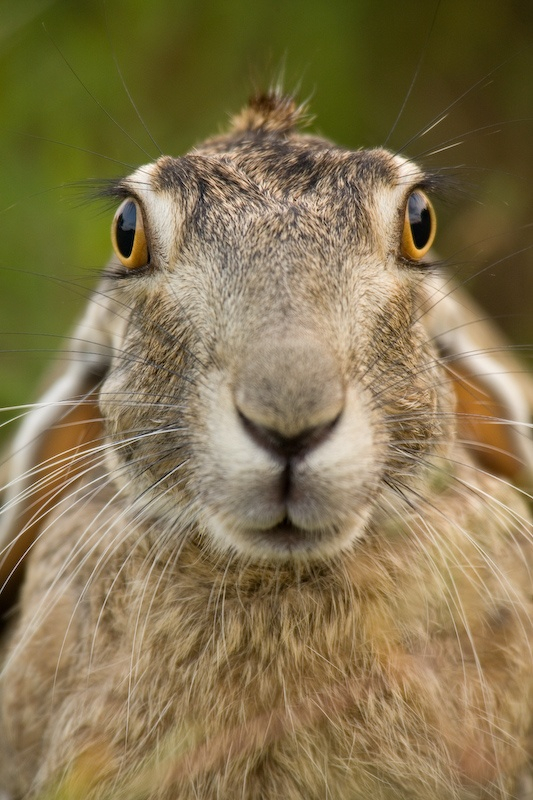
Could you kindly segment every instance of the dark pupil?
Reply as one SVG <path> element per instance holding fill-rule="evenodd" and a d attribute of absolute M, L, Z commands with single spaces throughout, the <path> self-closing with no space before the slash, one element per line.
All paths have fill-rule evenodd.
<path fill-rule="evenodd" d="M 122 256 L 127 259 L 130 256 L 133 249 L 136 227 L 136 217 L 137 213 L 135 203 L 130 200 L 124 207 L 116 222 L 116 239 L 118 248 Z"/>
<path fill-rule="evenodd" d="M 425 199 L 420 193 L 415 193 L 410 196 L 408 203 L 408 213 L 411 230 L 414 243 L 417 249 L 423 249 L 429 240 L 431 233 L 431 216 Z"/>

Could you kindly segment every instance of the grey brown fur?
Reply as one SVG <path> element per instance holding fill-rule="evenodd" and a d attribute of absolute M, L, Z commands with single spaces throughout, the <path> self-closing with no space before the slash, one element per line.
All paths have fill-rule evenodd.
<path fill-rule="evenodd" d="M 473 324 L 471 351 L 457 347 L 461 303 L 439 275 L 406 259 L 399 251 L 406 200 L 412 189 L 433 182 L 419 167 L 383 150 L 350 152 L 295 128 L 301 112 L 289 98 L 273 94 L 258 98 L 236 119 L 231 133 L 209 140 L 181 159 L 164 157 L 121 182 L 113 193 L 136 196 L 144 215 L 151 264 L 131 273 L 112 263 L 73 341 L 85 352 L 17 445 L 28 454 L 17 461 L 21 479 L 6 501 L 5 553 L 25 525 L 21 500 L 51 468 L 32 473 L 32 456 L 84 393 L 98 391 L 94 441 L 50 505 L 36 510 L 43 517 L 26 564 L 20 603 L 8 619 L 2 647 L 0 751 L 0 786 L 17 798 L 134 798 L 176 800 L 369 800 L 477 800 L 527 798 L 533 701 L 531 572 L 533 555 L 530 512 L 511 478 L 482 467 L 483 444 L 466 447 L 456 404 L 454 366 L 489 394 L 491 383 L 477 360 L 486 323 Z M 510 378 L 495 401 L 513 423 L 501 426 L 511 461 L 528 471 L 530 448 L 514 410 L 523 389 Z M 53 464 L 72 459 L 65 447 Z"/>

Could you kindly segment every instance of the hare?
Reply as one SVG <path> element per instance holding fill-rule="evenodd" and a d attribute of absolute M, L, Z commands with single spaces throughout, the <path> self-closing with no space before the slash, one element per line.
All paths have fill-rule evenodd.
<path fill-rule="evenodd" d="M 1 584 L 5 626 L 1 646 L 0 787 L 14 798 L 210 798 L 220 800 L 379 800 L 530 798 L 533 704 L 533 530 L 526 498 L 533 464 L 529 424 L 530 381 L 500 351 L 499 335 L 428 257 L 437 222 L 430 198 L 441 178 L 384 149 L 349 151 L 300 130 L 303 109 L 279 91 L 255 97 L 233 121 L 230 132 L 210 139 L 181 158 L 162 157 L 107 190 L 118 206 L 111 230 L 115 254 L 73 338 L 73 358 L 22 427 L 14 446 L 3 511 Z"/>

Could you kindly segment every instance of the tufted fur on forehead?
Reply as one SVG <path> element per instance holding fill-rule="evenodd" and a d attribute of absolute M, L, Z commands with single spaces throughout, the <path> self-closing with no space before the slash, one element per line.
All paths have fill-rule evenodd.
<path fill-rule="evenodd" d="M 201 195 L 204 209 L 210 205 L 210 200 L 217 199 L 217 214 L 222 215 L 222 196 L 235 202 L 268 203 L 275 198 L 282 201 L 297 202 L 306 196 L 318 207 L 325 202 L 331 212 L 343 203 L 355 203 L 355 208 L 382 186 L 393 186 L 406 179 L 401 177 L 398 162 L 391 153 L 380 148 L 365 150 L 351 150 L 341 147 L 322 137 L 303 133 L 298 128 L 305 110 L 289 96 L 276 93 L 256 95 L 235 119 L 229 131 L 201 142 L 190 153 L 177 158 L 161 157 L 151 177 L 155 189 L 191 196 L 196 191 Z M 423 175 L 424 184 L 429 184 L 435 176 Z"/>
<path fill-rule="evenodd" d="M 307 121 L 306 108 L 305 104 L 298 105 L 292 96 L 284 94 L 278 90 L 253 95 L 246 106 L 232 120 L 232 131 L 236 133 L 248 131 L 255 131 L 272 132 L 288 134 Z"/>

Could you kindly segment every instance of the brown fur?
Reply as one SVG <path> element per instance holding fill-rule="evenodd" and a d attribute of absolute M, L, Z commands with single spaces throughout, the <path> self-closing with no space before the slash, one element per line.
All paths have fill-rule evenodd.
<path fill-rule="evenodd" d="M 66 483 L 52 510 L 48 497 L 33 510 L 32 545 L 19 606 L 6 626 L 1 676 L 0 783 L 16 797 L 260 800 L 368 800 L 459 800 L 526 797 L 533 705 L 531 574 L 533 555 L 529 509 L 506 475 L 507 457 L 491 461 L 494 475 L 481 469 L 476 455 L 492 441 L 462 443 L 462 421 L 456 417 L 453 360 L 461 367 L 462 386 L 474 386 L 474 415 L 491 387 L 476 372 L 476 358 L 455 347 L 450 319 L 458 308 L 435 274 L 408 262 L 399 252 L 406 198 L 413 188 L 432 182 L 419 168 L 383 150 L 350 152 L 295 130 L 298 112 L 292 99 L 271 95 L 258 98 L 237 118 L 230 134 L 209 141 L 181 159 L 163 158 L 120 183 L 116 195 L 134 195 L 143 209 L 152 262 L 129 276 L 115 263 L 75 338 L 85 340 L 95 376 L 107 375 L 98 392 L 106 439 L 72 454 L 76 484 Z M 468 427 L 470 439 L 497 425 L 511 464 L 530 468 L 521 419 L 507 411 L 513 399 L 497 393 L 491 406 L 512 420 Z M 3 535 L 7 550 L 28 523 L 23 492 L 32 497 L 30 463 L 38 448 L 21 434 L 28 456 Z M 79 366 L 64 401 L 89 390 Z M 460 413 L 469 418 L 468 391 L 462 391 Z M 54 493 L 62 465 L 49 479 Z"/>

